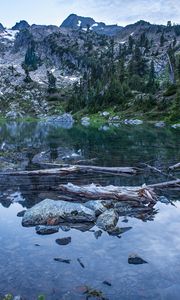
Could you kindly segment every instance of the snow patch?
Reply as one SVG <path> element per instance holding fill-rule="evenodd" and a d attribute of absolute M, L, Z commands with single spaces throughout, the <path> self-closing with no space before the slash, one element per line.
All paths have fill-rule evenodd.
<path fill-rule="evenodd" d="M 79 20 L 78 19 L 78 23 L 77 26 L 80 27 L 82 22 Z"/>
<path fill-rule="evenodd" d="M 16 34 L 19 33 L 19 30 L 14 30 L 6 29 L 6 30 L 1 33 L 0 32 L 0 37 L 5 38 L 3 39 L 7 39 L 11 41 L 14 41 L 16 37 Z"/>

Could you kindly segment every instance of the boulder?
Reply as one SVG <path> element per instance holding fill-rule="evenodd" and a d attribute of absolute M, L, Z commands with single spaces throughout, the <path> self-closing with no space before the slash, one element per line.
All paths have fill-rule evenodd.
<path fill-rule="evenodd" d="M 105 231 L 111 232 L 116 226 L 118 221 L 118 214 L 112 209 L 108 210 L 107 210 L 99 216 L 96 222 L 96 225 L 101 229 Z"/>
<path fill-rule="evenodd" d="M 56 239 L 56 243 L 59 245 L 67 245 L 71 243 L 71 237 L 66 237 L 64 238 Z"/>
<path fill-rule="evenodd" d="M 59 227 L 57 226 L 36 226 L 36 233 L 42 235 L 47 235 L 57 233 L 59 231 Z"/>
<path fill-rule="evenodd" d="M 74 223 L 79 222 L 91 222 L 95 221 L 95 215 L 94 211 L 90 209 L 79 203 L 74 203 L 63 201 L 57 201 L 49 199 L 46 199 L 32 207 L 31 209 L 27 210 L 22 220 L 22 225 L 24 226 L 49 225 L 57 225 L 64 222 L 70 222 Z"/>
<path fill-rule="evenodd" d="M 103 204 L 103 201 L 99 200 L 95 200 L 93 201 L 89 201 L 84 204 L 84 206 L 94 211 L 96 216 L 98 216 L 102 213 L 105 212 L 106 208 Z"/>

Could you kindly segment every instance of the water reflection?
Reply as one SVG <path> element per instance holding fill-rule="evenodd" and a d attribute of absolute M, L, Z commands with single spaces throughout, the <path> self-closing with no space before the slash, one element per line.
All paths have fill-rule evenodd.
<path fill-rule="evenodd" d="M 56 176 L 26 177 L 0 175 L 0 273 L 2 274 L 0 282 L 0 290 L 2 294 L 10 292 L 16 295 L 20 294 L 27 299 L 36 299 L 38 294 L 45 294 L 48 300 L 63 299 L 85 299 L 87 295 L 83 294 L 85 286 L 102 291 L 107 298 L 112 300 L 167 299 L 179 299 L 180 285 L 180 239 L 178 234 L 180 215 L 180 204 L 176 201 L 176 207 L 158 203 L 156 207 L 146 211 L 131 212 L 126 214 L 120 214 L 118 227 L 131 227 L 131 230 L 125 232 L 118 238 L 103 231 L 91 224 L 62 224 L 59 233 L 49 236 L 41 236 L 36 234 L 34 228 L 23 228 L 21 224 L 21 217 L 17 217 L 18 213 L 32 206 L 45 198 L 60 199 L 61 195 L 56 189 L 58 185 L 67 183 L 82 184 L 98 183 L 104 185 L 136 185 L 164 180 L 166 178 L 150 172 L 131 177 L 123 177 L 95 174 L 97 175 L 87 174 L 62 178 Z M 67 130 L 60 128 L 55 128 L 34 122 L 35 123 L 8 123 L 1 125 L 0 129 L 1 133 L 0 139 L 1 151 L 0 164 L 2 168 L 4 162 L 14 164 L 16 169 L 30 169 L 38 167 L 38 163 L 36 159 L 40 157 L 39 164 L 47 161 L 68 163 L 74 153 L 81 157 L 74 156 L 73 161 L 96 158 L 96 164 L 110 166 L 133 166 L 146 161 L 152 161 L 154 165 L 160 167 L 172 164 L 180 160 L 179 140 L 177 131 L 170 129 L 161 129 L 150 126 L 144 126 L 130 128 L 125 126 L 105 132 L 89 128 L 76 127 Z M 149 263 L 138 266 L 128 264 L 128 258 L 131 253 L 136 253 Z M 173 190 L 165 194 L 172 200 L 178 200 L 179 194 Z M 62 239 L 71 238 L 71 242 L 63 246 L 58 244 L 56 240 Z M 69 264 L 54 261 L 54 258 L 58 258 L 70 260 Z M 104 285 L 104 281 L 110 282 L 112 286 Z M 84 269 L 79 262 L 83 263 Z M 44 155 L 40 155 L 43 151 Z"/>

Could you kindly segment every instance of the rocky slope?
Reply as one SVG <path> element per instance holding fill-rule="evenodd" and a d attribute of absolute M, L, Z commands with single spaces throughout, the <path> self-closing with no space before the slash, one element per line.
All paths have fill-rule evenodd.
<path fill-rule="evenodd" d="M 63 110 L 65 100 L 71 91 L 74 84 L 79 84 L 82 76 L 88 73 L 93 63 L 94 59 L 101 59 L 102 56 L 108 57 L 109 50 L 112 44 L 112 35 L 114 42 L 114 57 L 118 56 L 119 47 L 128 47 L 129 39 L 138 40 L 144 33 L 150 42 L 149 50 L 145 52 L 145 47 L 141 47 L 142 54 L 149 64 L 153 59 L 156 73 L 161 85 L 166 80 L 168 67 L 168 57 L 167 52 L 170 45 L 174 44 L 175 48 L 175 53 L 179 53 L 180 41 L 180 26 L 169 26 L 153 25 L 145 21 L 141 21 L 123 28 L 115 25 L 108 26 L 103 23 L 97 23 L 91 18 L 78 17 L 77 15 L 70 15 L 59 27 L 51 25 L 47 26 L 41 25 L 34 25 L 30 26 L 26 21 L 21 21 L 10 29 L 6 29 L 0 23 L 0 115 L 9 117 L 34 116 L 40 116 L 52 114 L 57 114 Z M 56 87 L 56 93 L 51 91 Z M 131 59 L 131 53 L 127 59 Z"/>

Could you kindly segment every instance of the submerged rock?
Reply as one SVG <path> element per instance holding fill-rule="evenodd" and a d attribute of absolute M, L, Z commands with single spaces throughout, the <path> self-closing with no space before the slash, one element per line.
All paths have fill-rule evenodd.
<path fill-rule="evenodd" d="M 67 245 L 71 243 L 71 237 L 64 237 L 66 238 L 56 239 L 56 243 L 59 245 Z"/>
<path fill-rule="evenodd" d="M 112 209 L 108 210 L 107 210 L 99 216 L 96 222 L 96 225 L 101 229 L 105 231 L 111 232 L 109 231 L 111 231 L 116 227 L 118 220 L 118 214 Z"/>
<path fill-rule="evenodd" d="M 131 264 L 135 264 L 136 265 L 141 264 L 145 264 L 148 262 L 144 260 L 136 254 L 131 254 L 130 256 L 129 254 L 128 263 Z"/>
<path fill-rule="evenodd" d="M 52 224 L 52 219 L 53 221 L 53 225 L 57 225 L 63 222 L 70 222 L 74 223 L 79 222 L 91 222 L 95 221 L 95 215 L 94 211 L 88 208 L 83 205 L 78 203 L 74 203 L 63 201 L 57 201 L 49 199 L 46 199 L 32 207 L 31 209 L 27 210 L 22 220 L 22 224 L 23 226 L 27 226 L 44 225 Z"/>
<path fill-rule="evenodd" d="M 36 226 L 36 233 L 42 235 L 47 235 L 57 233 L 59 231 L 59 227 L 57 226 Z"/>
<path fill-rule="evenodd" d="M 103 204 L 103 201 L 99 200 L 95 200 L 93 201 L 89 201 L 84 204 L 84 206 L 94 211 L 96 216 L 98 216 L 106 210 L 106 208 Z"/>

